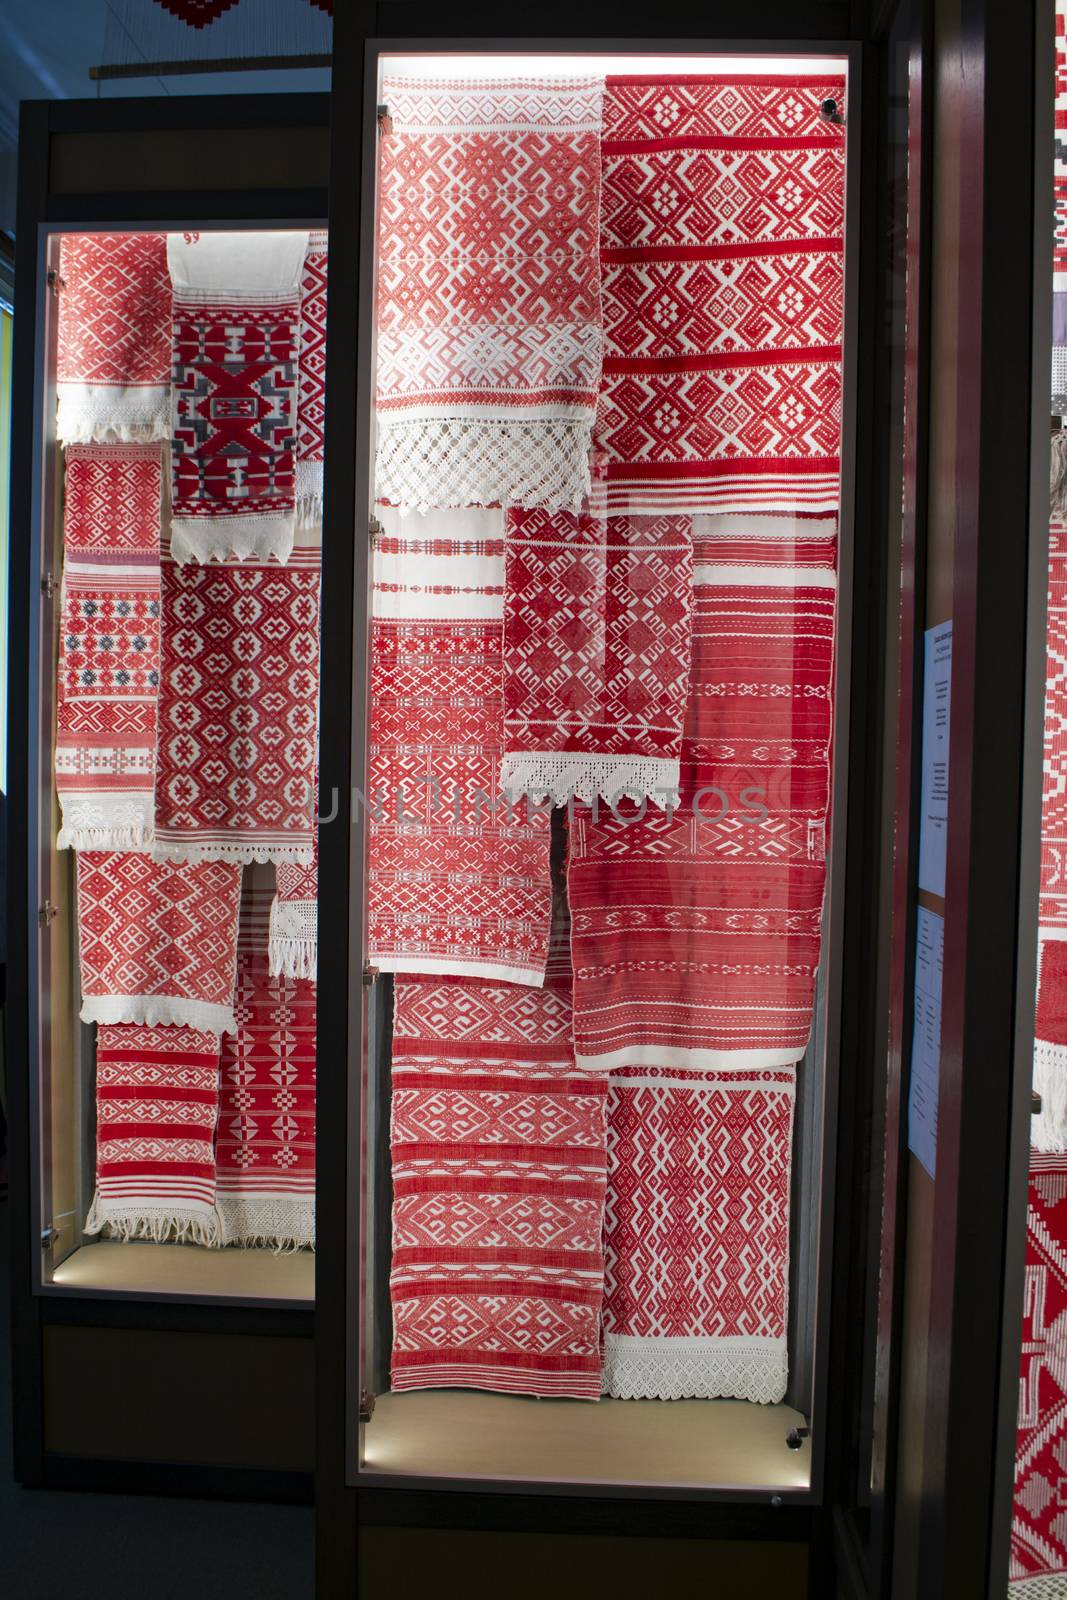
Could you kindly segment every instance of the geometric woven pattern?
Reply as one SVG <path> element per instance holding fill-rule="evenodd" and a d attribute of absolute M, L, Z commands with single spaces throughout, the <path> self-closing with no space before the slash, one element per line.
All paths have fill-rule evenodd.
<path fill-rule="evenodd" d="M 779 1402 L 785 1393 L 791 1139 L 796 1070 L 688 1073 L 651 1068 L 612 1073 L 608 1102 L 609 1176 L 605 1232 L 604 1391 L 620 1398 L 710 1398 L 724 1396 L 763 1402 Z"/>
<path fill-rule="evenodd" d="M 78 854 L 78 917 L 83 1021 L 140 1023 L 152 1027 L 167 1023 L 220 1032 L 234 1030 L 233 992 L 241 869 L 228 863 L 208 862 L 177 867 L 142 854 L 85 851 Z"/>
<path fill-rule="evenodd" d="M 493 504 L 577 508 L 589 482 L 588 450 L 601 364 L 600 287 L 597 261 L 602 83 L 593 79 L 554 79 L 466 82 L 391 79 L 383 86 L 393 129 L 381 139 L 377 356 L 377 497 L 391 504 L 417 508 Z"/>
<path fill-rule="evenodd" d="M 606 1157 L 606 1079 L 574 1071 L 566 985 L 540 989 L 476 980 L 398 978 L 395 982 L 392 1094 L 393 1255 L 390 1284 L 393 1312 L 392 1388 L 398 1390 L 447 1385 L 544 1396 L 598 1399 L 600 1391 L 599 1325 L 603 1288 L 602 1240 Z"/>
<path fill-rule="evenodd" d="M 160 596 L 159 551 L 161 468 L 159 445 L 73 445 L 66 450 L 64 564 L 59 653 L 56 753 L 56 783 L 63 814 L 59 847 L 106 849 L 146 849 L 152 836 L 154 747 L 160 654 Z"/>
<path fill-rule="evenodd" d="M 300 292 L 307 233 L 256 235 L 256 254 L 251 260 L 246 238 L 239 234 L 169 235 L 168 254 L 174 287 L 172 348 L 175 421 L 172 449 L 173 550 L 176 561 L 208 561 L 228 556 L 287 559 L 292 545 L 295 512 L 297 372 Z"/>
<path fill-rule="evenodd" d="M 160 440 L 170 436 L 170 280 L 167 272 L 165 235 L 157 234 L 101 234 L 64 234 L 60 249 L 57 364 L 57 436 L 65 442 Z"/>
<path fill-rule="evenodd" d="M 185 1027 L 100 1025 L 97 1036 L 96 1069 L 97 1146 L 96 1189 L 85 1232 L 106 1230 L 122 1238 L 170 1239 L 207 1245 L 218 1244 L 214 1138 L 219 1102 L 219 1039 L 214 1033 Z"/>
<path fill-rule="evenodd" d="M 505 753 L 500 783 L 504 790 L 551 797 L 560 805 L 572 797 L 647 795 L 660 807 L 676 787 L 690 660 L 692 539 L 688 518 L 604 518 L 567 512 L 513 511 L 508 517 L 504 633 Z"/>
<path fill-rule="evenodd" d="M 605 99 L 603 209 L 601 224 L 605 345 L 603 386 L 594 435 L 606 460 L 608 511 L 835 511 L 838 496 L 843 269 L 844 141 L 842 131 L 818 117 L 822 99 L 843 96 L 843 81 L 788 78 L 659 80 L 608 77 Z"/>
<path fill-rule="evenodd" d="M 503 735 L 503 544 L 500 512 L 445 510 L 423 518 L 415 514 L 375 542 L 369 768 L 368 959 L 383 970 L 480 976 L 539 986 L 544 977 L 551 908 L 548 812 L 498 794 Z"/>
<path fill-rule="evenodd" d="M 273 888 L 269 870 L 253 867 L 247 871 L 241 910 L 235 1003 L 236 1033 L 223 1039 L 221 1050 L 221 1101 L 218 1134 L 218 1201 L 223 1243 L 266 1244 L 280 1250 L 315 1246 L 315 1126 L 316 990 L 310 981 L 268 974 L 266 950 L 268 921 Z"/>
<path fill-rule="evenodd" d="M 808 539 L 793 540 L 791 518 L 702 518 L 694 574 L 692 667 L 678 803 L 662 811 L 626 800 L 612 808 L 573 808 L 568 875 L 575 981 L 575 1034 L 578 1065 L 606 1069 L 624 1066 L 708 1068 L 785 1066 L 800 1059 L 807 1047 L 820 945 L 829 792 L 835 585 L 833 567 L 809 565 Z M 823 523 L 822 550 L 832 558 L 833 542 Z"/>
<path fill-rule="evenodd" d="M 322 480 L 324 449 L 327 281 L 328 264 L 327 233 L 317 229 L 310 234 L 300 291 L 299 362 L 297 408 L 296 489 L 298 515 L 305 521 L 321 517 Z"/>
<path fill-rule="evenodd" d="M 287 565 L 216 564 L 179 566 L 167 558 L 163 563 L 163 648 L 157 759 L 155 851 L 176 860 L 291 861 L 308 863 L 312 860 L 318 694 L 320 550 L 303 531 Z"/>
<path fill-rule="evenodd" d="M 1046 656 L 1039 904 L 1039 981 L 1035 1025 L 1034 1087 L 1042 1098 L 1042 1112 L 1031 1119 L 1031 1141 L 1036 1149 L 1047 1152 L 1067 1152 L 1067 1040 L 1064 1036 L 1062 982 L 1056 980 L 1067 955 L 1067 530 L 1058 519 L 1050 525 L 1046 630 Z"/>
<path fill-rule="evenodd" d="M 1028 1201 L 1024 1308 L 1010 1569 L 1012 1595 L 1042 1592 L 1015 1581 L 1059 1574 L 1067 1583 L 1067 1158 L 1032 1153 Z M 1049 1585 L 1048 1594 L 1061 1592 Z"/>

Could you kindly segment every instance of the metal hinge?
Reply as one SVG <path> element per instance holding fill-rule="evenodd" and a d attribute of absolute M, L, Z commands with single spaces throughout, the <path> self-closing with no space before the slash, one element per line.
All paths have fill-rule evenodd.
<path fill-rule="evenodd" d="M 369 1423 L 373 1415 L 377 1395 L 368 1390 L 361 1390 L 359 1408 L 359 1422 L 364 1423 Z"/>
<path fill-rule="evenodd" d="M 1043 1107 L 1042 1097 L 1038 1092 L 1031 1090 L 1031 1102 L 1030 1113 L 1032 1116 L 1041 1114 Z"/>
<path fill-rule="evenodd" d="M 808 1427 L 795 1427 L 788 1432 L 785 1440 L 787 1447 L 793 1450 L 798 1450 L 802 1447 L 803 1440 L 810 1436 L 810 1431 Z"/>
<path fill-rule="evenodd" d="M 46 278 L 47 286 L 53 294 L 58 295 L 65 286 L 65 282 L 60 275 L 58 269 L 54 268 L 47 269 Z"/>
<path fill-rule="evenodd" d="M 57 587 L 57 582 L 53 573 L 49 571 L 44 574 L 41 580 L 41 589 L 42 593 L 46 598 L 51 599 L 54 597 Z"/>
<path fill-rule="evenodd" d="M 50 1224 L 41 1230 L 40 1242 L 42 1250 L 46 1250 L 50 1248 L 59 1237 L 59 1231 L 54 1225 Z"/>
<path fill-rule="evenodd" d="M 388 104 L 378 104 L 376 110 L 378 135 L 391 134 L 393 130 Z"/>
<path fill-rule="evenodd" d="M 49 926 L 58 916 L 58 907 L 51 900 L 46 900 L 39 905 L 38 912 L 39 925 L 43 928 Z"/>
<path fill-rule="evenodd" d="M 362 972 L 362 982 L 364 987 L 372 987 L 377 981 L 380 973 L 378 968 L 369 964 L 365 963 Z"/>
<path fill-rule="evenodd" d="M 369 523 L 369 538 L 371 545 L 375 544 L 385 531 L 383 526 L 379 519 L 372 517 Z"/>

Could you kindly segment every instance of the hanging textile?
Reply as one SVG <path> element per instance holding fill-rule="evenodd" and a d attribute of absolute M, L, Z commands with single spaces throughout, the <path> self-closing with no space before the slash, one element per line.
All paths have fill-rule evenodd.
<path fill-rule="evenodd" d="M 604 102 L 602 250 L 604 317 L 604 378 L 594 438 L 606 461 L 609 512 L 836 511 L 838 503 L 844 224 L 844 130 L 820 118 L 823 99 L 843 100 L 843 79 L 732 76 L 698 78 L 608 77 Z"/>
<path fill-rule="evenodd" d="M 538 990 L 490 981 L 403 978 L 395 981 L 392 1081 L 393 1254 L 390 1284 L 393 1314 L 392 1388 L 461 1387 L 553 1397 L 598 1399 L 600 1391 L 599 1323 L 602 1300 L 606 1079 L 574 1071 L 569 996 L 565 978 Z"/>
<path fill-rule="evenodd" d="M 1067 1595 L 1067 1529 L 1062 1512 L 1067 1485 L 1067 1158 L 1032 1152 L 1028 1196 L 1022 1350 L 1015 1463 L 1009 1594 L 1015 1599 Z"/>
<path fill-rule="evenodd" d="M 289 861 L 309 865 L 313 858 L 319 668 L 320 532 L 301 528 L 286 566 L 234 562 L 178 566 L 165 551 L 162 566 L 163 643 L 158 725 L 154 855 L 177 861 Z"/>
<path fill-rule="evenodd" d="M 1051 407 L 1053 414 L 1067 415 L 1067 0 L 1055 0 L 1055 117 L 1053 190 L 1054 200 L 1053 301 L 1053 341 L 1051 382 L 1052 394 Z"/>
<path fill-rule="evenodd" d="M 316 849 L 312 863 L 306 866 L 287 862 L 279 863 L 276 868 L 276 891 L 270 910 L 268 949 L 268 965 L 271 976 L 285 975 L 294 978 L 317 979 L 317 920 L 318 866 Z"/>
<path fill-rule="evenodd" d="M 383 91 L 392 127 L 381 138 L 378 310 L 377 498 L 405 508 L 499 504 L 577 509 L 588 488 L 591 429 L 601 367 L 601 323 L 598 246 L 602 82 L 577 78 L 489 82 L 385 79 Z"/>
<path fill-rule="evenodd" d="M 1038 1151 L 1059 1153 L 1067 1150 L 1067 800 L 1067 620 L 1067 527 L 1056 518 L 1050 526 L 1047 594 L 1046 657 L 1039 905 L 1039 977 L 1036 1008 L 1033 1086 L 1042 1099 L 1042 1111 L 1031 1119 L 1031 1142 Z"/>
<path fill-rule="evenodd" d="M 835 593 L 833 520 L 709 517 L 696 519 L 692 667 L 678 804 L 664 811 L 624 799 L 615 808 L 574 806 L 568 879 L 575 978 L 575 1042 L 579 1067 L 770 1068 L 789 1065 L 803 1057 L 810 1030 L 821 929 L 829 788 Z"/>
<path fill-rule="evenodd" d="M 213 862 L 176 867 L 139 853 L 84 852 L 77 855 L 78 920 L 82 1003 L 81 1021 L 103 1023 L 170 1024 L 217 1032 L 234 1031 L 233 994 L 241 870 L 229 863 Z"/>
<path fill-rule="evenodd" d="M 273 890 L 270 869 L 252 868 L 245 874 L 238 947 L 234 1034 L 223 1039 L 221 1049 L 221 1100 L 218 1133 L 218 1205 L 223 1243 L 268 1246 L 280 1251 L 315 1246 L 315 1136 L 316 992 L 313 982 L 268 974 L 266 954 L 269 913 Z"/>
<path fill-rule="evenodd" d="M 96 1056 L 96 1188 L 84 1232 L 94 1234 L 105 1231 L 124 1240 L 141 1238 L 216 1246 L 220 1241 L 216 1194 L 214 1135 L 219 1106 L 219 1040 L 216 1034 L 187 1027 L 103 1025 L 98 1028 Z"/>
<path fill-rule="evenodd" d="M 404 518 L 381 507 L 385 533 L 375 542 L 374 555 L 369 775 L 368 960 L 382 970 L 478 976 L 536 985 L 543 983 L 551 908 L 548 812 L 498 793 L 503 734 L 503 513 L 451 510 Z"/>
<path fill-rule="evenodd" d="M 161 458 L 159 445 L 69 445 L 65 455 L 64 558 L 57 684 L 56 785 L 62 812 L 58 848 L 125 850 L 147 848 L 152 838 L 154 753 L 160 657 L 160 553 Z"/>
<path fill-rule="evenodd" d="M 66 443 L 101 441 L 157 441 L 170 437 L 170 333 L 171 291 L 166 262 L 166 240 L 162 234 L 64 234 L 60 247 L 57 344 L 57 438 Z"/>
<path fill-rule="evenodd" d="M 605 1235 L 604 1392 L 620 1398 L 735 1398 L 768 1403 L 782 1400 L 787 1384 L 787 1311 L 791 1143 L 796 1069 L 681 1072 L 666 1068 L 630 1069 L 611 1074 L 608 1101 L 609 1171 Z"/>
<path fill-rule="evenodd" d="M 298 351 L 299 357 L 295 489 L 298 520 L 305 524 L 321 521 L 322 507 L 324 444 L 328 235 L 325 230 L 311 231 L 301 282 Z"/>
<path fill-rule="evenodd" d="M 690 661 L 692 542 L 689 518 L 651 517 L 618 518 L 536 510 L 509 512 L 505 549 L 504 672 L 505 721 L 501 789 L 565 804 L 571 798 L 645 796 L 662 808 L 676 791 Z"/>
<path fill-rule="evenodd" d="M 175 418 L 172 445 L 172 553 L 178 562 L 205 562 L 228 557 L 287 560 L 292 547 L 295 518 L 297 359 L 300 289 L 309 234 L 297 231 L 270 233 L 192 233 L 167 235 L 167 258 L 173 286 L 173 382 Z"/>

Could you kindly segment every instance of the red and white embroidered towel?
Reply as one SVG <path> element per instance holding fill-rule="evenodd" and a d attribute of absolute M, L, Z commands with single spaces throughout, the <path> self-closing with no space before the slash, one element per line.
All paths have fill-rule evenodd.
<path fill-rule="evenodd" d="M 288 861 L 309 865 L 313 857 L 319 663 L 320 535 L 318 529 L 300 528 L 286 565 L 235 562 L 179 566 L 164 552 L 162 567 L 163 647 L 158 722 L 154 855 L 177 861 Z"/>
<path fill-rule="evenodd" d="M 1008 1594 L 1016 1599 L 1050 1600 L 1067 1593 L 1067 1526 L 1063 1513 L 1067 1452 L 1067 1158 L 1031 1152 L 1028 1200 L 1022 1344 Z"/>
<path fill-rule="evenodd" d="M 567 985 L 535 989 L 487 981 L 402 978 L 396 981 L 392 1071 L 393 1258 L 390 1283 L 393 1312 L 392 1388 L 464 1387 L 551 1397 L 599 1399 L 606 1138 L 606 1080 L 574 1071 Z"/>
<path fill-rule="evenodd" d="M 300 288 L 300 312 L 298 342 L 299 372 L 298 378 L 295 489 L 298 521 L 304 523 L 321 521 L 322 513 L 324 442 L 328 244 L 328 233 L 324 230 L 313 230 L 310 235 Z"/>
<path fill-rule="evenodd" d="M 519 798 L 513 802 L 498 792 L 503 735 L 503 513 L 483 510 L 452 510 L 408 517 L 380 508 L 386 531 L 376 542 L 374 552 L 369 783 L 368 959 L 383 970 L 488 977 L 537 986 L 544 981 L 551 907 L 549 813 Z"/>
<path fill-rule="evenodd" d="M 835 595 L 833 522 L 822 522 L 820 537 L 807 518 L 700 518 L 695 533 L 693 656 L 678 805 L 663 811 L 629 801 L 574 809 L 568 877 L 575 984 L 576 1055 L 583 1068 L 638 1066 L 704 1069 L 784 1067 L 802 1058 L 808 1042 L 820 945 L 829 795 Z"/>
<path fill-rule="evenodd" d="M 1042 1098 L 1042 1112 L 1031 1119 L 1031 1140 L 1037 1151 L 1067 1152 L 1067 528 L 1056 519 L 1050 526 L 1046 635 L 1046 678 L 1044 724 L 1039 913 L 1039 978 L 1037 998 L 1033 1086 Z"/>
<path fill-rule="evenodd" d="M 317 976 L 317 917 L 318 863 L 317 848 L 311 865 L 282 862 L 276 866 L 276 891 L 270 910 L 268 949 L 268 964 L 271 975 L 315 980 Z"/>
<path fill-rule="evenodd" d="M 591 429 L 601 369 L 601 321 L 598 246 L 602 81 L 577 78 L 483 82 L 387 78 L 383 88 L 393 129 L 381 139 L 378 308 L 377 497 L 404 508 L 498 504 L 577 509 L 588 488 Z"/>
<path fill-rule="evenodd" d="M 205 562 L 230 556 L 285 562 L 292 547 L 295 522 L 297 418 L 297 351 L 301 286 L 308 233 L 286 232 L 170 234 L 167 238 L 167 257 L 173 288 L 172 552 L 178 562 Z"/>
<path fill-rule="evenodd" d="M 55 770 L 63 823 L 57 840 L 58 848 L 115 850 L 147 848 L 152 838 L 155 732 L 160 660 L 160 533 L 161 465 L 159 445 L 70 445 L 65 453 L 64 567 L 59 649 Z"/>
<path fill-rule="evenodd" d="M 242 898 L 235 1001 L 236 1033 L 221 1042 L 221 1101 L 217 1141 L 219 1214 L 223 1244 L 265 1245 L 281 1250 L 315 1246 L 315 1133 L 316 991 L 313 982 L 268 974 L 266 952 L 269 912 L 273 889 L 269 868 L 253 867 L 246 874 Z"/>
<path fill-rule="evenodd" d="M 607 459 L 609 510 L 668 512 L 835 511 L 838 504 L 844 212 L 844 134 L 818 114 L 823 99 L 843 97 L 842 79 L 729 75 L 703 78 L 608 77 L 604 103 L 602 251 L 605 342 L 603 386 L 594 438 Z"/>
<path fill-rule="evenodd" d="M 171 289 L 166 260 L 166 240 L 164 234 L 101 234 L 64 234 L 60 247 L 57 366 L 57 437 L 64 442 L 167 440 L 170 434 L 170 341 Z"/>
<path fill-rule="evenodd" d="M 611 1074 L 608 1101 L 609 1175 L 605 1232 L 604 1393 L 621 1398 L 735 1398 L 768 1403 L 782 1400 L 786 1387 L 790 1175 L 795 1069 L 689 1072 L 649 1067 Z"/>
<path fill-rule="evenodd" d="M 97 1143 L 95 1196 L 84 1227 L 87 1234 L 105 1231 L 124 1240 L 144 1238 L 158 1242 L 169 1240 L 215 1246 L 220 1242 L 214 1140 L 219 1103 L 219 1042 L 217 1034 L 188 1027 L 101 1025 L 97 1035 L 96 1066 Z"/>
<path fill-rule="evenodd" d="M 186 1026 L 218 1033 L 235 1030 L 233 1006 L 237 929 L 241 874 L 238 866 L 217 861 L 177 867 L 140 853 L 84 852 L 77 853 L 80 962 L 83 1022 Z"/>
<path fill-rule="evenodd" d="M 644 796 L 661 808 L 676 793 L 690 663 L 692 541 L 688 517 L 618 517 L 522 510 L 509 512 L 506 539 L 504 635 L 505 726 L 501 789 L 565 804 L 572 798 Z"/>

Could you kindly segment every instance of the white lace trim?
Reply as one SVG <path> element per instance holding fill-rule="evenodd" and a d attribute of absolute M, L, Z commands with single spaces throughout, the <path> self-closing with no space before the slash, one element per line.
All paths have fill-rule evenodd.
<path fill-rule="evenodd" d="M 278 845 L 254 847 L 246 843 L 223 841 L 211 843 L 173 842 L 155 837 L 151 846 L 152 860 L 197 864 L 212 861 L 218 861 L 246 865 L 254 863 L 264 864 L 285 862 L 303 866 L 312 865 L 314 858 L 314 845 Z"/>
<path fill-rule="evenodd" d="M 474 959 L 466 960 L 454 957 L 435 957 L 419 955 L 402 955 L 390 952 L 377 952 L 372 949 L 367 953 L 368 964 L 375 966 L 382 972 L 489 978 L 530 987 L 544 987 L 545 973 L 543 968 L 537 971 L 493 962 Z"/>
<path fill-rule="evenodd" d="M 315 1196 L 248 1196 L 220 1195 L 218 1199 L 222 1244 L 270 1247 L 277 1253 L 286 1253 L 315 1246 Z"/>
<path fill-rule="evenodd" d="M 401 420 L 379 415 L 376 497 L 406 510 L 426 511 L 436 507 L 503 505 L 530 508 L 579 510 L 591 487 L 590 458 L 592 414 L 586 420 L 550 419 L 483 420 L 445 419 Z"/>
<path fill-rule="evenodd" d="M 323 463 L 319 461 L 297 461 L 296 466 L 296 520 L 299 527 L 313 526 L 322 521 L 323 501 Z"/>
<path fill-rule="evenodd" d="M 232 1005 L 166 996 L 108 995 L 84 998 L 80 1013 L 81 1021 L 109 1024 L 129 1023 L 152 1027 L 162 1025 L 188 1026 L 210 1032 L 236 1034 L 238 1030 Z"/>
<path fill-rule="evenodd" d="M 735 1398 L 765 1404 L 781 1402 L 787 1388 L 788 1362 L 785 1340 L 670 1338 L 659 1339 L 609 1334 L 605 1336 L 602 1392 L 620 1399 L 695 1399 Z"/>
<path fill-rule="evenodd" d="M 225 517 L 176 517 L 172 520 L 170 547 L 172 557 L 180 566 L 188 563 L 205 564 L 234 557 L 239 560 L 266 561 L 273 558 L 283 565 L 287 562 L 293 548 L 296 522 L 295 512 L 276 515 L 241 514 Z"/>
<path fill-rule="evenodd" d="M 123 387 L 62 382 L 57 385 L 57 438 L 64 443 L 146 443 L 169 440 L 171 433 L 171 406 L 169 386 L 147 386 Z"/>
<path fill-rule="evenodd" d="M 144 801 L 103 804 L 96 800 L 74 800 L 64 797 L 61 791 L 60 798 L 63 821 L 56 842 L 59 849 L 106 851 L 121 851 L 143 853 L 149 850 L 153 836 L 152 796 L 146 796 Z"/>
<path fill-rule="evenodd" d="M 1041 1096 L 1042 1108 L 1040 1114 L 1030 1117 L 1030 1142 L 1032 1147 L 1043 1153 L 1067 1153 L 1067 1047 L 1036 1039 L 1034 1049 L 1032 1087 Z"/>
<path fill-rule="evenodd" d="M 590 803 L 597 797 L 616 804 L 623 798 L 638 800 L 645 798 L 664 811 L 672 799 L 677 804 L 680 791 L 680 763 L 678 759 L 592 754 L 530 752 L 504 755 L 501 763 L 500 788 L 505 795 L 514 798 L 524 795 L 535 801 L 549 799 L 556 805 L 565 805 L 570 798 Z"/>
<path fill-rule="evenodd" d="M 1007 1590 L 1008 1600 L 1067 1600 L 1067 1572 L 1043 1574 L 1023 1579 L 1010 1579 Z"/>
<path fill-rule="evenodd" d="M 208 1248 L 219 1248 L 222 1242 L 221 1221 L 217 1209 L 176 1206 L 155 1206 L 138 1202 L 131 1204 L 103 1200 L 96 1192 L 84 1226 L 84 1233 L 95 1234 L 102 1232 L 123 1242 L 144 1239 L 157 1243 L 169 1242 L 194 1244 Z"/>
<path fill-rule="evenodd" d="M 271 905 L 268 947 L 268 968 L 271 976 L 284 976 L 315 980 L 317 975 L 317 903 L 313 901 L 282 901 L 276 896 Z"/>

